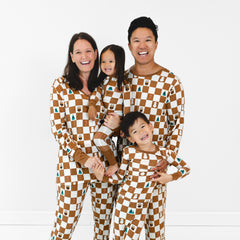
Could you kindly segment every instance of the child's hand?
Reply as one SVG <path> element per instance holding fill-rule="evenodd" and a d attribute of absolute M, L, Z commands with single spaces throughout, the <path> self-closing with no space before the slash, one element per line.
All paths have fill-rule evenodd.
<path fill-rule="evenodd" d="M 88 116 L 90 120 L 95 121 L 95 120 L 97 116 L 97 111 L 95 107 L 93 106 L 89 106 L 88 112 Z"/>
<path fill-rule="evenodd" d="M 101 181 L 103 180 L 104 172 L 105 170 L 102 164 L 98 164 L 93 168 L 92 169 L 92 170 L 98 180 Z"/>
<path fill-rule="evenodd" d="M 105 117 L 104 121 L 104 125 L 109 128 L 111 129 L 115 129 L 119 127 L 121 122 L 120 116 L 116 113 L 112 112 L 111 113 L 107 113 L 109 114 Z"/>
<path fill-rule="evenodd" d="M 171 174 L 168 174 L 164 172 L 158 172 L 157 176 L 155 175 L 150 177 L 152 178 L 151 181 L 153 181 L 163 184 L 165 184 L 173 180 L 173 178 Z"/>

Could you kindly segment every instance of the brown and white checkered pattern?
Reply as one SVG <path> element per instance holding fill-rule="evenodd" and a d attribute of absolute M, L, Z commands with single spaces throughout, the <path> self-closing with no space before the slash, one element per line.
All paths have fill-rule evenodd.
<path fill-rule="evenodd" d="M 91 94 L 90 99 L 89 105 L 97 106 L 95 105 L 100 101 L 102 101 L 104 108 L 102 108 L 102 112 L 101 113 L 105 115 L 109 113 L 114 112 L 118 114 L 120 116 L 122 116 L 123 112 L 123 94 L 121 90 L 120 92 L 117 86 L 117 78 L 107 76 L 104 80 L 102 85 L 96 88 L 94 92 Z M 116 154 L 112 151 L 114 151 L 110 145 L 109 146 L 108 140 L 112 135 L 116 134 L 115 132 L 105 126 L 102 125 L 100 129 L 98 129 L 98 130 L 94 137 L 94 142 L 95 144 L 105 157 L 110 165 L 114 165 L 117 161 L 116 160 Z"/>
<path fill-rule="evenodd" d="M 90 105 L 96 106 L 97 102 L 102 101 L 103 103 L 104 109 L 104 113 L 108 113 L 113 112 L 117 113 L 120 116 L 122 116 L 123 102 L 123 94 L 121 90 L 120 92 L 117 86 L 117 78 L 107 76 L 104 80 L 101 86 L 97 87 L 93 92 L 90 97 Z"/>
<path fill-rule="evenodd" d="M 58 202 L 58 208 L 56 212 L 56 220 L 54 229 L 52 235 L 54 239 L 70 239 L 82 209 L 82 204 L 88 186 L 91 187 L 93 210 L 95 221 L 95 239 L 108 239 L 111 215 L 115 195 L 116 187 L 108 183 L 98 183 L 94 175 L 90 169 L 76 163 L 73 158 L 76 149 L 79 149 L 88 156 L 98 156 L 102 159 L 103 158 L 93 142 L 93 137 L 100 125 L 100 120 L 103 116 L 101 113 L 102 106 L 100 102 L 96 104 L 98 115 L 95 121 L 89 120 L 88 115 L 89 96 L 78 90 L 72 90 L 62 77 L 54 81 L 52 88 L 50 103 L 50 111 L 51 129 L 59 145 L 59 161 L 57 165 Z"/>
<path fill-rule="evenodd" d="M 59 144 L 59 162 L 57 166 L 57 183 L 65 183 L 77 181 L 89 181 L 96 178 L 91 171 L 83 166 L 77 165 L 73 158 L 76 149 L 80 149 L 89 156 L 99 156 L 99 152 L 94 143 L 93 142 L 93 137 L 100 125 L 99 121 L 100 115 L 98 114 L 96 121 L 89 120 L 88 115 L 89 96 L 78 90 L 72 90 L 64 80 L 64 78 L 59 78 L 54 81 L 52 88 L 50 103 L 50 111 L 51 129 L 55 137 Z M 97 105 L 98 113 L 102 107 L 99 102 Z"/>
<path fill-rule="evenodd" d="M 153 136 L 153 140 L 157 145 L 169 148 L 177 153 L 179 148 L 179 145 L 181 140 L 184 122 L 184 91 L 180 80 L 172 73 L 164 67 L 162 70 L 152 75 L 142 76 L 136 75 L 129 70 L 126 71 L 126 75 L 129 81 L 130 91 L 124 91 L 124 115 L 130 111 L 138 111 L 145 114 L 154 127 Z"/>
<path fill-rule="evenodd" d="M 165 186 L 151 181 L 150 177 L 153 173 L 151 168 L 156 166 L 158 162 L 166 158 L 171 164 L 177 168 L 177 174 L 175 178 L 176 179 L 186 176 L 190 170 L 184 161 L 179 158 L 170 150 L 156 146 L 156 151 L 153 153 L 139 151 L 135 146 L 130 146 L 125 148 L 124 148 L 121 165 L 117 173 L 112 175 L 111 177 L 104 177 L 103 180 L 115 184 L 121 184 L 119 190 L 114 219 L 114 239 L 139 239 L 140 233 L 145 223 L 146 230 L 149 239 L 164 239 L 164 228 L 165 190 Z"/>
<path fill-rule="evenodd" d="M 55 240 L 66 239 L 70 240 L 81 214 L 82 209 L 87 190 L 90 188 L 92 199 L 92 204 L 94 220 L 94 239 L 108 240 L 110 231 L 111 216 L 115 199 L 116 186 L 108 183 L 95 182 L 93 183 L 79 183 L 75 182 L 68 184 L 58 184 L 58 203 L 56 211 L 54 228 L 51 234 L 51 240 Z"/>

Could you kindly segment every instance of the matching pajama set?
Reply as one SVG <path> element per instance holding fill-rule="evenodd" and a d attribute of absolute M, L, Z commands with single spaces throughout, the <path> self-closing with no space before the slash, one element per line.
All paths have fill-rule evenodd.
<path fill-rule="evenodd" d="M 102 161 L 103 157 L 93 142 L 93 136 L 100 126 L 99 119 L 103 117 L 101 114 L 103 106 L 99 102 L 96 106 L 98 113 L 97 121 L 90 121 L 88 117 L 89 96 L 81 91 L 71 89 L 63 77 L 55 80 L 52 87 L 50 106 L 50 110 L 51 128 L 55 138 L 59 144 L 59 161 L 57 165 L 57 173 L 56 180 L 58 189 L 57 192 L 57 206 L 54 227 L 51 234 L 51 240 L 71 239 L 74 230 L 80 216 L 87 190 L 90 188 L 91 192 L 93 214 L 94 218 L 94 239 L 109 239 L 109 234 L 113 205 L 115 200 L 116 186 L 112 184 L 100 182 L 96 180 L 95 176 L 90 169 L 84 166 L 85 161 L 92 156 L 98 156 Z"/>
<path fill-rule="evenodd" d="M 117 78 L 108 76 L 104 79 L 103 84 L 98 87 L 95 90 L 91 95 L 89 105 L 96 106 L 96 104 L 100 101 L 102 101 L 104 107 L 102 110 L 102 114 L 104 114 L 104 118 L 108 113 L 114 112 L 118 114 L 120 116 L 122 116 L 123 112 L 123 95 L 121 90 L 120 92 L 117 86 Z M 109 139 L 112 135 L 117 133 L 115 131 L 110 129 L 102 124 L 101 126 L 95 134 L 94 139 L 94 143 L 106 158 L 108 161 L 109 165 L 114 165 L 116 162 L 116 152 L 109 143 Z"/>
<path fill-rule="evenodd" d="M 141 151 L 135 146 L 124 147 L 122 161 L 118 172 L 114 174 L 110 177 L 104 176 L 103 182 L 109 182 L 115 184 L 121 184 L 119 188 L 118 197 L 115 208 L 114 225 L 113 233 L 114 235 L 114 240 L 135 240 L 139 239 L 141 231 L 146 220 L 146 226 L 151 230 L 148 238 L 153 239 L 164 239 L 164 211 L 165 201 L 164 192 L 165 186 L 152 181 L 150 177 L 154 172 L 150 169 L 156 166 L 159 161 L 166 159 L 170 165 L 176 167 L 178 171 L 172 174 L 174 180 L 185 177 L 189 173 L 190 169 L 182 159 L 176 157 L 176 154 L 170 150 L 156 146 L 155 152 L 147 152 Z M 152 211 L 154 218 L 145 219 L 149 216 L 147 211 Z M 154 203 L 153 198 L 159 200 Z M 151 210 L 149 208 L 150 204 L 152 204 Z M 153 229 L 155 225 L 157 229 Z"/>
<path fill-rule="evenodd" d="M 176 153 L 177 154 L 182 136 L 184 121 L 184 91 L 181 82 L 173 73 L 163 67 L 160 71 L 150 75 L 138 75 L 130 69 L 126 71 L 126 76 L 129 82 L 124 88 L 123 101 L 123 107 L 124 115 L 129 112 L 136 111 L 143 112 L 153 125 L 153 142 L 160 147 L 164 147 Z M 164 211 L 166 199 L 166 186 L 161 184 L 158 189 L 159 194 L 155 190 L 148 206 L 148 210 L 145 222 L 146 238 L 153 240 L 163 240 L 164 224 Z M 154 215 L 157 208 L 162 209 L 162 215 Z M 118 145 L 122 147 L 123 142 Z M 161 224 L 159 224 L 160 218 L 161 220 Z M 151 221 L 151 225 L 147 224 Z"/>

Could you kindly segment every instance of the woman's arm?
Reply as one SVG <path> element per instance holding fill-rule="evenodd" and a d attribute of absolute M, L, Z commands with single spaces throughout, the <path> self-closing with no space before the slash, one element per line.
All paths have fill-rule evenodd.
<path fill-rule="evenodd" d="M 63 97 L 63 93 L 64 89 L 61 82 L 60 83 L 60 79 L 56 79 L 53 84 L 52 87 L 50 99 L 50 114 L 51 130 L 57 142 L 61 145 L 62 149 L 66 151 L 69 156 L 73 157 L 75 161 L 81 163 L 79 164 L 84 164 L 88 160 L 89 156 L 82 151 L 77 145 L 77 142 L 73 140 L 71 135 L 68 131 L 66 125 L 67 124 L 65 120 L 66 113 L 65 112 L 65 105 Z"/>

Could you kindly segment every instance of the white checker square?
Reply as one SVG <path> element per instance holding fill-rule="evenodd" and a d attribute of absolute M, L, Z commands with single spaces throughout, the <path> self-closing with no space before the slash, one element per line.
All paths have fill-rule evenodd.
<path fill-rule="evenodd" d="M 155 88 L 151 87 L 149 87 L 148 93 L 154 94 L 155 92 Z"/>
<path fill-rule="evenodd" d="M 147 100 L 145 105 L 146 107 L 150 107 L 151 109 L 152 105 L 152 101 L 151 100 Z"/>

